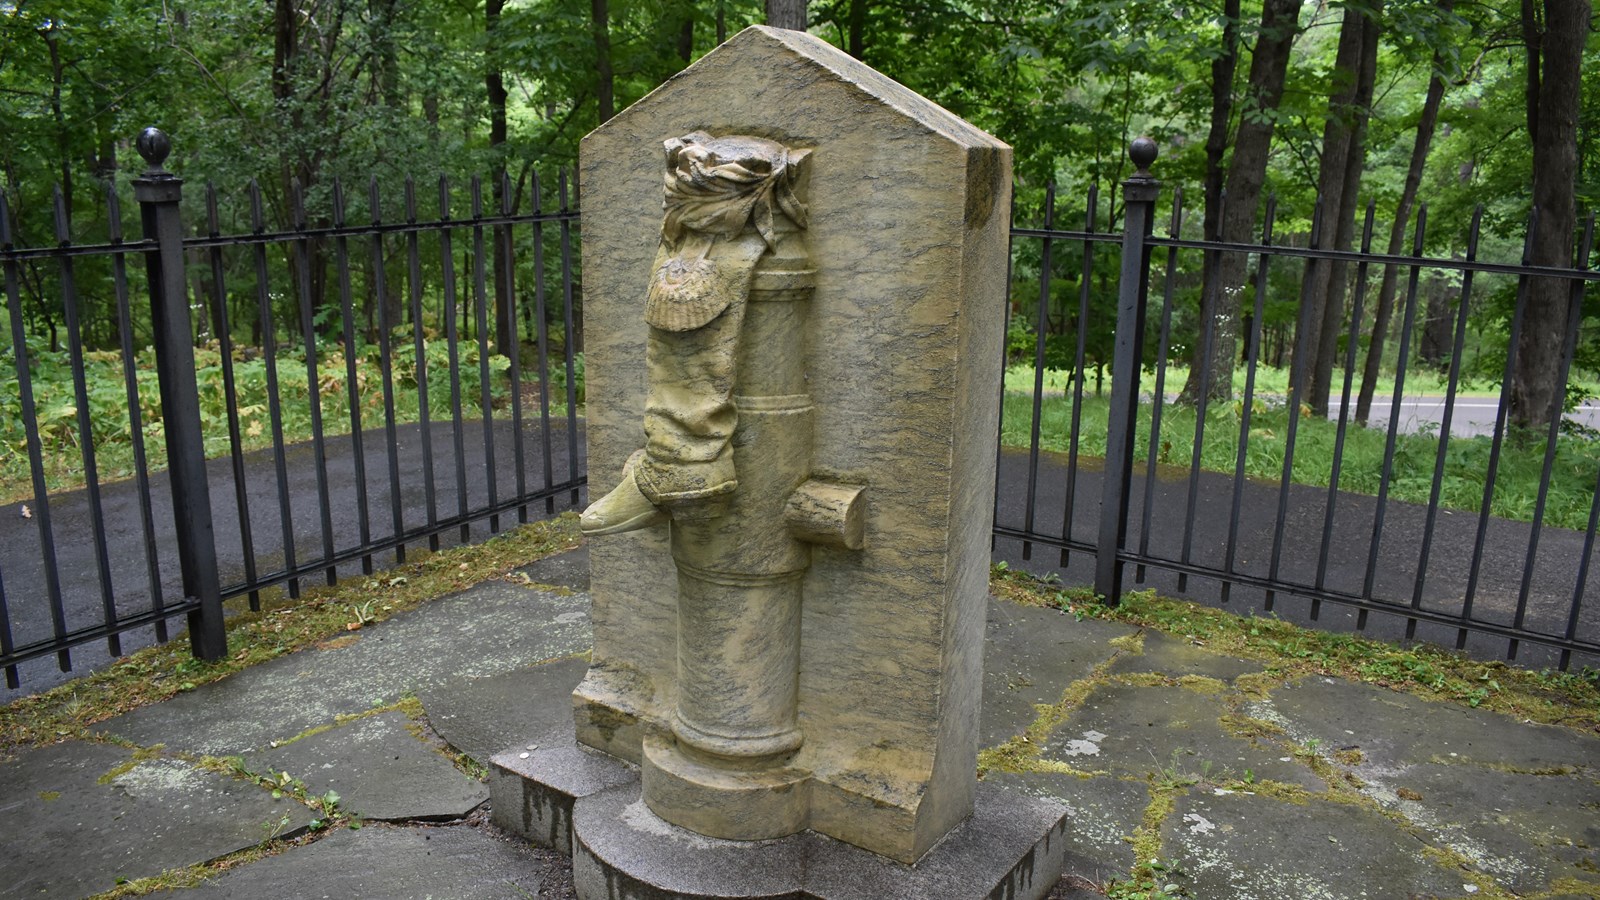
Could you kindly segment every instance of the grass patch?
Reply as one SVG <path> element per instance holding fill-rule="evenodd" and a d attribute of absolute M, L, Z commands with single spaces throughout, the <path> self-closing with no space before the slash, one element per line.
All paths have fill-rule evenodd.
<path fill-rule="evenodd" d="M 1098 602 L 1088 591 L 1068 590 L 999 564 L 992 571 L 991 590 L 998 595 L 1028 605 L 1058 607 L 1080 618 L 1100 618 L 1158 630 L 1193 641 L 1217 653 L 1262 660 L 1268 669 L 1239 688 L 1260 691 L 1275 683 L 1314 674 L 1341 677 L 1402 690 L 1424 697 L 1494 710 L 1533 722 L 1562 725 L 1600 734 L 1600 674 L 1587 670 L 1578 673 L 1534 672 L 1495 662 L 1481 662 L 1428 644 L 1407 648 L 1361 637 L 1306 629 L 1275 618 L 1245 617 L 1189 602 L 1160 597 L 1152 591 L 1130 592 L 1115 609 Z"/>
<path fill-rule="evenodd" d="M 1573 530 L 1585 530 L 1600 462 L 1600 441 L 1565 434 L 1558 439 L 1544 523 Z M 1537 502 L 1545 449 L 1544 433 L 1513 436 L 1503 444 L 1491 507 L 1493 516 L 1530 522 Z M 1452 437 L 1447 441 L 1439 504 L 1443 507 L 1475 514 L 1481 505 L 1492 437 Z M 1291 417 L 1281 398 L 1265 400 L 1258 396 L 1253 406 L 1244 469 L 1246 476 L 1276 482 L 1281 479 Z M 1399 501 L 1428 504 L 1440 440 L 1427 430 L 1397 436 L 1388 496 Z M 1341 453 L 1340 490 L 1376 496 L 1382 483 L 1387 430 L 1349 426 Z M 1337 423 L 1302 415 L 1297 422 L 1291 482 L 1324 487 L 1329 483 L 1337 437 Z M 1236 470 L 1243 402 L 1215 404 L 1207 410 L 1201 469 L 1232 474 Z M 1197 421 L 1195 408 L 1168 404 L 1163 406 L 1160 441 L 1155 458 L 1163 476 L 1186 478 L 1192 457 Z M 1004 404 L 1001 441 L 1009 447 L 1028 447 L 1032 436 L 1032 375 L 1009 380 Z M 1073 412 L 1070 396 L 1058 391 L 1045 394 L 1040 415 L 1041 448 L 1062 453 L 1070 450 Z M 1090 394 L 1083 398 L 1078 432 L 1080 455 L 1104 457 L 1110 400 Z M 1144 402 L 1139 405 L 1134 459 L 1141 467 L 1148 458 L 1153 407 Z"/>
<path fill-rule="evenodd" d="M 241 612 L 227 619 L 229 656 L 213 664 L 191 658 L 186 641 L 179 640 L 140 650 L 99 671 L 37 695 L 22 698 L 0 708 L 0 758 L 8 758 L 23 748 L 86 736 L 90 725 L 140 707 L 158 702 L 278 656 L 314 646 L 484 580 L 507 575 L 511 569 L 579 545 L 576 514 L 571 514 L 525 525 L 477 545 L 458 547 L 427 555 L 379 574 L 348 579 L 336 586 L 307 589 L 297 601 L 277 591 L 264 596 L 261 612 Z"/>

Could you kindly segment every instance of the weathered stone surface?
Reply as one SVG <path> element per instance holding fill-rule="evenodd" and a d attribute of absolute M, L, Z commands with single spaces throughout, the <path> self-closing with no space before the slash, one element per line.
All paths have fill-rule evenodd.
<path fill-rule="evenodd" d="M 470 898 L 486 900 L 517 900 L 546 895 L 542 890 L 563 878 L 564 861 L 551 853 L 506 841 L 477 828 L 462 825 L 446 827 L 398 827 L 368 826 L 356 831 L 341 828 L 312 844 L 237 868 L 179 896 L 234 898 L 337 898 L 387 900 L 438 898 Z"/>
<path fill-rule="evenodd" d="M 805 328 L 805 386 L 815 410 L 810 454 L 815 477 L 865 487 L 864 550 L 813 547 L 805 577 L 798 700 L 806 736 L 793 765 L 813 772 L 810 826 L 902 859 L 914 859 L 968 812 L 972 796 L 993 469 L 992 435 L 998 397 L 1009 148 L 811 36 L 757 27 L 737 36 L 584 139 L 581 167 L 584 202 L 607 213 L 584 224 L 585 290 L 591 474 L 597 491 L 616 484 L 626 458 L 639 447 L 646 394 L 644 298 L 661 229 L 662 141 L 696 130 L 761 137 L 810 152 L 806 239 L 817 272 Z M 641 759 L 642 721 L 671 728 L 678 656 L 674 569 L 663 528 L 594 541 L 595 663 L 579 692 L 579 739 L 635 762 Z"/>
<path fill-rule="evenodd" d="M 1173 677 L 1195 675 L 1230 682 L 1241 675 L 1262 671 L 1263 666 L 1260 662 L 1222 655 L 1204 649 L 1185 639 L 1175 638 L 1148 628 L 1143 634 L 1143 651 L 1139 654 L 1123 654 L 1109 667 L 1111 673 L 1156 673 Z"/>
<path fill-rule="evenodd" d="M 1037 705 L 1051 705 L 1059 702 L 1065 689 L 1073 682 L 1090 675 L 1096 667 L 1119 652 L 1108 641 L 1137 631 L 1128 625 L 1089 619 L 1077 621 L 1069 614 L 1057 609 L 1024 606 L 990 597 L 984 657 L 985 662 L 980 733 L 984 746 L 995 746 L 1023 732 L 1038 717 Z"/>
<path fill-rule="evenodd" d="M 493 580 L 422 606 L 410 614 L 351 633 L 356 642 L 333 649 L 310 649 L 273 660 L 175 698 L 102 723 L 95 730 L 143 745 L 164 742 L 171 748 L 216 755 L 240 754 L 333 721 L 337 715 L 356 713 L 449 680 L 492 675 L 586 649 L 589 638 L 587 596 L 563 596 Z"/>
<path fill-rule="evenodd" d="M 974 813 L 913 867 L 893 862 L 859 848 L 809 831 L 773 841 L 730 841 L 704 837 L 661 820 L 642 802 L 637 785 L 625 785 L 579 800 L 574 817 L 574 880 L 579 897 L 666 900 L 691 897 L 786 898 L 825 900 L 880 900 L 885 897 L 936 900 L 993 896 L 1029 900 L 1046 897 L 1057 884 L 1061 863 L 1063 808 L 1058 804 L 1009 795 L 989 785 L 979 788 Z"/>
<path fill-rule="evenodd" d="M 1125 875 L 1135 862 L 1130 839 L 1141 822 L 1149 802 L 1149 790 L 1144 782 L 1105 776 L 1086 778 L 1056 773 L 990 773 L 984 781 L 1001 788 L 1056 800 L 1067 806 L 1067 823 L 1064 836 L 1067 848 L 1065 872 L 1100 884 Z"/>
<path fill-rule="evenodd" d="M 1219 721 L 1225 710 L 1218 697 L 1182 687 L 1140 687 L 1109 685 L 1096 688 L 1052 735 L 1043 752 L 1046 757 L 1063 761 L 1082 771 L 1104 770 L 1143 777 L 1150 774 L 1199 779 L 1244 778 L 1248 772 L 1256 780 L 1275 780 L 1322 791 L 1327 786 L 1312 771 L 1278 748 L 1261 746 L 1225 732 Z"/>
<path fill-rule="evenodd" d="M 1430 702 L 1412 695 L 1377 686 L 1324 677 L 1313 677 L 1273 690 L 1267 702 L 1250 705 L 1252 713 L 1285 726 L 1297 741 L 1316 739 L 1326 747 L 1358 747 L 1369 763 L 1379 766 L 1433 761 L 1490 763 L 1528 771 L 1571 766 L 1600 773 L 1600 738 L 1562 727 L 1522 723 L 1501 714 L 1450 703 Z"/>
<path fill-rule="evenodd" d="M 1161 832 L 1163 851 L 1187 876 L 1173 879 L 1192 896 L 1238 900 L 1368 900 L 1375 898 L 1459 897 L 1470 892 L 1462 875 L 1439 866 L 1422 853 L 1424 845 L 1376 812 L 1354 805 L 1314 800 L 1303 806 L 1240 793 L 1197 792 L 1180 799 Z"/>
<path fill-rule="evenodd" d="M 590 581 L 588 545 L 584 545 L 567 552 L 544 558 L 514 571 L 525 575 L 536 584 L 567 588 L 574 591 L 588 592 Z"/>
<path fill-rule="evenodd" d="M 334 790 L 343 808 L 370 820 L 445 820 L 461 818 L 489 797 L 487 786 L 463 774 L 425 739 L 411 731 L 413 726 L 402 712 L 388 712 L 350 722 L 277 748 L 244 755 L 246 768 L 261 773 L 286 772 L 304 781 L 308 793 L 319 796 Z"/>
<path fill-rule="evenodd" d="M 573 732 L 572 691 L 588 668 L 588 660 L 581 655 L 482 678 L 453 680 L 417 692 L 432 728 L 452 746 L 484 764 L 497 753 L 546 742 L 551 736 L 570 741 Z"/>
<path fill-rule="evenodd" d="M 287 798 L 273 800 L 268 792 L 252 784 L 201 770 L 179 759 L 153 758 L 136 761 L 132 751 L 111 745 L 72 742 L 31 750 L 0 768 L 0 897 L 77 897 L 112 889 L 120 878 L 130 880 L 202 862 L 252 846 L 275 835 L 292 835 L 302 830 L 312 817 L 307 807 Z"/>
<path fill-rule="evenodd" d="M 492 757 L 490 764 L 490 783 L 493 821 L 500 827 L 537 845 L 570 854 L 573 806 L 577 800 L 614 786 L 631 783 L 640 777 L 637 769 L 609 755 L 576 744 L 570 734 L 563 740 L 556 740 L 524 750 L 512 749 Z"/>

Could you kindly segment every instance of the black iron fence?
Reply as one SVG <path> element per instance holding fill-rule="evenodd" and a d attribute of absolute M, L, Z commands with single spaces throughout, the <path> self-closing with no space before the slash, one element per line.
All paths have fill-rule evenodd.
<path fill-rule="evenodd" d="M 462 541 L 577 501 L 585 480 L 577 210 L 564 177 L 552 189 L 501 184 L 499 210 L 485 214 L 481 185 L 438 185 L 438 216 L 421 218 L 414 184 L 396 201 L 369 187 L 363 224 L 352 224 L 338 184 L 312 216 L 299 190 L 285 191 L 291 227 L 268 231 L 259 188 L 244 195 L 246 231 L 224 236 L 217 191 L 205 189 L 205 228 L 185 235 L 178 181 L 158 168 L 165 151 L 149 145 L 152 171 L 134 182 L 144 237 L 123 239 L 115 190 L 107 193 L 107 241 L 74 244 L 58 204 L 56 245 L 20 247 L 0 195 L 0 246 L 22 443 L 3 448 L 28 471 L 0 519 L 0 664 L 15 689 L 21 667 L 54 655 L 59 669 L 125 651 L 124 635 L 165 642 L 171 618 L 184 615 L 197 656 L 224 653 L 221 601 L 279 585 L 294 595 L 303 579 L 404 561 L 407 545 Z M 1201 241 L 1183 198 L 1142 173 L 1125 184 L 1121 210 L 1105 211 L 1093 189 L 1068 213 L 1051 190 L 1036 224 L 1015 220 L 995 527 L 995 556 L 1084 585 L 1116 603 L 1130 580 L 1180 597 L 1563 669 L 1600 663 L 1600 616 L 1586 600 L 1599 513 L 1600 442 L 1560 409 L 1538 435 L 1511 428 L 1505 411 L 1514 347 L 1533 277 L 1562 277 L 1570 286 L 1570 319 L 1561 348 L 1563 381 L 1582 355 L 1585 289 L 1600 273 L 1480 260 L 1481 222 L 1474 216 L 1461 256 L 1426 256 L 1426 211 L 1417 216 L 1410 255 L 1373 253 L 1374 213 L 1369 205 L 1356 252 L 1329 250 L 1316 235 L 1275 238 L 1280 213 L 1268 203 L 1258 244 Z M 1316 266 L 1343 266 L 1338 355 L 1325 404 L 1304 397 L 1299 292 Z M 1372 346 L 1375 284 L 1388 269 L 1403 283 L 1380 382 L 1359 390 L 1360 354 Z M 1245 258 L 1251 269 L 1234 323 L 1198 314 L 1226 255 Z M 53 351 L 70 371 L 71 395 L 37 403 L 35 380 Z M 64 349 L 46 345 L 28 293 L 59 296 Z M 145 262 L 149 320 L 130 296 L 127 262 Z M 109 322 L 81 321 L 89 269 Z M 86 326 L 116 338 L 109 354 L 84 347 Z M 1238 365 L 1218 364 L 1228 328 L 1238 333 Z M 1165 236 L 1153 232 L 1160 203 L 1170 203 Z M 92 380 L 95 365 L 114 373 L 114 391 Z M 532 198 L 532 212 L 512 213 L 519 190 Z M 1578 259 L 1591 255 L 1592 219 Z M 470 215 L 450 215 L 464 194 Z M 232 343 L 248 327 L 250 347 Z"/>
<path fill-rule="evenodd" d="M 578 214 L 564 174 L 552 190 L 502 183 L 500 210 L 485 211 L 482 185 L 439 182 L 436 218 L 422 212 L 413 183 L 388 217 L 376 182 L 369 186 L 365 222 L 348 222 L 342 187 L 335 183 L 315 221 L 297 184 L 286 193 L 292 227 L 268 231 L 262 190 L 252 183 L 240 204 L 248 232 L 221 234 L 218 191 L 206 186 L 206 226 L 189 235 L 180 214 L 182 181 L 161 169 L 166 138 L 148 130 L 139 143 L 151 170 L 132 182 L 144 230 L 142 240 L 124 239 L 116 190 L 106 190 L 107 241 L 74 244 L 58 190 L 55 246 L 18 247 L 5 197 L 0 196 L 0 240 L 15 391 L 8 463 L 26 464 L 27 485 L 15 484 L 0 527 L 0 663 L 13 690 L 24 663 L 52 655 L 63 673 L 87 652 L 93 661 L 122 654 L 130 631 L 138 644 L 168 640 L 170 620 L 183 616 L 195 655 L 213 660 L 226 652 L 222 601 L 243 595 L 258 609 L 261 590 L 278 585 L 297 596 L 301 580 L 405 561 L 407 547 L 500 531 L 504 520 L 575 503 L 586 477 L 579 419 L 581 369 L 574 252 Z M 56 357 L 70 372 L 71 394 L 38 402 L 38 375 Z M 144 262 L 149 317 L 135 303 L 126 267 Z M 41 313 L 23 301 L 55 291 L 61 316 L 40 329 Z M 109 353 L 86 348 L 84 335 L 91 324 L 119 336 Z M 496 326 L 516 335 L 514 360 L 493 354 Z M 256 338 L 247 349 L 233 345 L 246 317 Z M 518 188 L 532 200 L 532 212 L 512 213 Z M 107 324 L 82 321 L 85 307 L 116 318 Z M 450 206 L 464 194 L 470 213 L 453 218 Z M 113 454 L 115 478 L 102 471 Z"/>

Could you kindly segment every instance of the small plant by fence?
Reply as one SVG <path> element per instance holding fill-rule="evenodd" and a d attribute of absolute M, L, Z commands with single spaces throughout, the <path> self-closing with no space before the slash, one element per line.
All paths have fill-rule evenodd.
<path fill-rule="evenodd" d="M 169 619 L 184 615 L 198 656 L 223 653 L 221 601 L 280 585 L 293 595 L 302 579 L 404 557 L 406 547 L 498 531 L 502 517 L 577 503 L 583 483 L 581 316 L 576 209 L 561 178 L 548 206 L 535 181 L 532 212 L 514 214 L 509 184 L 500 210 L 485 214 L 481 187 L 439 185 L 438 217 L 422 217 L 414 184 L 397 203 L 370 186 L 362 225 L 336 184 L 316 218 L 293 191 L 292 228 L 267 230 L 259 191 L 246 192 L 248 232 L 222 235 L 216 190 L 207 189 L 202 233 L 184 235 L 180 183 L 160 169 L 160 147 L 148 146 L 153 170 L 135 181 L 144 237 L 123 238 L 115 190 L 108 193 L 105 243 L 73 243 L 60 212 L 56 246 L 18 247 L 0 196 L 0 243 L 16 390 L 0 397 L 6 498 L 30 518 L 0 548 L 0 664 L 15 689 L 21 664 L 54 654 L 63 672 L 91 644 L 117 655 L 129 630 L 167 640 Z M 1063 229 L 1055 191 L 1046 194 L 1039 226 L 1014 220 L 1007 383 L 998 447 L 996 554 L 1118 600 L 1129 580 L 1182 596 L 1397 638 L 1416 638 L 1560 669 L 1600 663 L 1600 616 L 1586 600 L 1599 513 L 1600 441 L 1562 430 L 1560 410 L 1540 434 L 1518 433 L 1504 415 L 1510 358 L 1531 278 L 1562 277 L 1572 286 L 1572 318 L 1560 364 L 1572 382 L 1586 288 L 1599 274 L 1477 259 L 1481 222 L 1473 219 L 1464 257 L 1425 256 L 1423 213 L 1410 255 L 1373 254 L 1371 207 L 1356 252 L 1272 237 L 1279 212 L 1269 203 L 1259 244 L 1227 244 L 1193 238 L 1184 201 L 1143 170 L 1126 184 L 1121 213 L 1106 215 L 1092 189 L 1083 200 L 1084 229 Z M 1343 264 L 1350 288 L 1327 416 L 1312 415 L 1291 366 L 1304 354 L 1293 308 L 1309 268 Z M 1200 316 L 1207 266 L 1232 253 L 1253 263 L 1231 391 L 1204 382 L 1192 398 L 1175 397 L 1192 368 L 1211 373 L 1217 324 Z M 1369 426 L 1357 423 L 1359 356 L 1374 304 L 1371 287 L 1391 267 L 1403 283 L 1389 371 L 1377 382 Z M 23 296 L 49 285 L 61 297 L 61 322 L 32 329 Z M 89 327 L 106 348 L 86 345 L 80 297 L 97 290 L 117 319 Z M 150 325 L 138 315 L 125 266 L 145 262 Z M 1432 422 L 1411 409 L 1418 385 L 1435 396 Z M 1492 410 L 1483 422 L 1462 421 L 1472 403 Z M 1172 212 L 1163 236 L 1154 232 L 1161 202 Z M 471 213 L 451 217 L 462 192 Z M 1578 257 L 1591 255 L 1592 221 Z"/>

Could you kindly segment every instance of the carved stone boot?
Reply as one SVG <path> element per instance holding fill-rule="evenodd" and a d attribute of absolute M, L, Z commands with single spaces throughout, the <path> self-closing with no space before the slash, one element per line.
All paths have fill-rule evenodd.
<path fill-rule="evenodd" d="M 668 514 L 649 500 L 639 489 L 634 474 L 636 466 L 645 451 L 639 450 L 631 456 L 625 465 L 619 484 L 600 500 L 592 504 L 580 515 L 580 530 L 587 535 L 600 535 L 622 533 L 665 523 L 668 519 Z"/>

